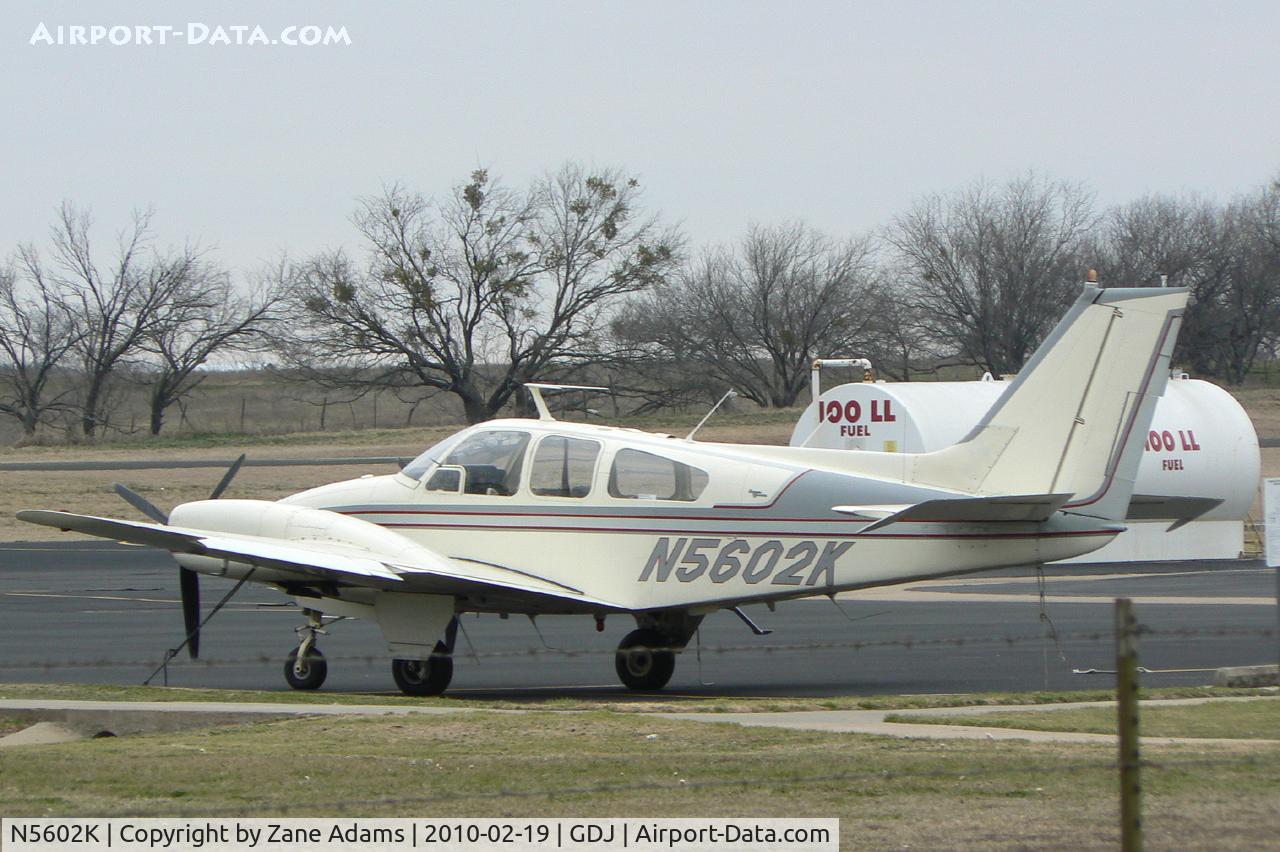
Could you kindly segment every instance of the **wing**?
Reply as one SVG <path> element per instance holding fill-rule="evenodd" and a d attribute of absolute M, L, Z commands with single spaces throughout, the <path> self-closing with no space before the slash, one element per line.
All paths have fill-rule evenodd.
<path fill-rule="evenodd" d="M 967 497 L 927 500 L 916 504 L 903 506 L 833 506 L 833 511 L 873 520 L 862 532 L 868 532 L 899 522 L 976 523 L 1007 522 L 1042 522 L 1049 519 L 1070 498 L 1071 494 L 1044 494 L 1040 495 L 1006 495 L 987 497 Z"/>
<path fill-rule="evenodd" d="M 579 589 L 512 568 L 461 558 L 450 558 L 406 539 L 394 555 L 380 554 L 363 547 L 338 542 L 302 541 L 235 534 L 42 510 L 24 510 L 16 515 L 21 520 L 60 529 L 168 550 L 176 554 L 206 556 L 274 570 L 297 576 L 299 580 L 323 580 L 387 590 L 468 597 L 483 597 L 536 605 L 579 606 L 585 611 L 620 610 L 615 604 L 588 596 Z"/>

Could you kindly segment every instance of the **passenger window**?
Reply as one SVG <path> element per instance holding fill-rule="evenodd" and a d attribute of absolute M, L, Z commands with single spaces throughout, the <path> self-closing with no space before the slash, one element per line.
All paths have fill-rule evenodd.
<path fill-rule="evenodd" d="M 587 496 L 591 489 L 597 459 L 601 446 L 598 442 L 552 435 L 541 440 L 533 457 L 530 478 L 530 489 L 534 495 L 559 497 L 582 498 Z"/>
<path fill-rule="evenodd" d="M 670 459 L 646 452 L 628 449 L 623 449 L 616 454 L 609 477 L 609 494 L 617 498 L 686 501 L 697 500 L 708 483 L 708 476 L 704 471 Z"/>
<path fill-rule="evenodd" d="M 465 470 L 465 493 L 504 496 L 511 496 L 518 488 L 525 451 L 530 439 L 529 433 L 516 431 L 486 431 L 472 435 L 452 450 L 443 462 L 444 466 L 459 466 Z"/>

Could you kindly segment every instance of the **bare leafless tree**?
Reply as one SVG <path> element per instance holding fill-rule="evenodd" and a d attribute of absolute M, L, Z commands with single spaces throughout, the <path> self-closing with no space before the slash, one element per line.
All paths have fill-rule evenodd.
<path fill-rule="evenodd" d="M 1224 211 L 1223 255 L 1226 260 L 1226 284 L 1216 290 L 1211 300 L 1199 304 L 1202 348 L 1198 353 L 1206 372 L 1222 377 L 1235 384 L 1243 384 L 1259 355 L 1273 353 L 1280 338 L 1280 190 L 1268 186 L 1236 199 Z"/>
<path fill-rule="evenodd" d="M 1165 283 L 1171 286 L 1187 286 L 1198 295 L 1209 296 L 1208 290 L 1220 284 L 1222 211 L 1218 206 L 1195 196 L 1167 196 L 1151 195 L 1111 209 L 1103 219 L 1096 262 L 1102 281 L 1111 286 L 1150 286 Z"/>
<path fill-rule="evenodd" d="M 1032 174 L 997 185 L 982 180 L 952 195 L 931 195 L 918 200 L 908 212 L 896 218 L 885 233 L 895 256 L 899 283 L 910 288 L 922 321 L 929 334 L 973 364 L 996 374 L 1016 372 L 1079 290 L 1087 264 L 1081 252 L 1096 221 L 1091 194 L 1078 184 L 1055 182 Z"/>
<path fill-rule="evenodd" d="M 910 381 L 914 375 L 936 373 L 941 364 L 927 330 L 920 310 L 911 294 L 904 288 L 883 283 L 876 288 L 875 297 L 867 306 L 872 315 L 868 338 L 860 352 L 850 353 L 868 357 L 873 363 L 878 373 L 897 381 Z"/>
<path fill-rule="evenodd" d="M 190 396 L 207 374 L 201 371 L 214 356 L 263 348 L 266 344 L 263 335 L 274 319 L 274 309 L 280 298 L 279 286 L 269 278 L 252 294 L 238 293 L 225 273 L 215 267 L 203 266 L 192 269 L 156 317 L 142 344 L 144 350 L 153 355 L 158 364 L 148 372 L 149 429 L 152 435 L 161 434 L 167 409 Z"/>
<path fill-rule="evenodd" d="M 506 406 L 521 383 L 608 358 L 600 335 L 608 312 L 619 298 L 659 282 L 676 261 L 677 236 L 639 211 L 639 185 L 612 168 L 592 172 L 568 164 L 523 193 L 503 186 L 480 169 L 436 209 L 421 195 L 393 186 L 377 197 L 365 199 L 353 220 L 370 250 L 366 264 L 357 266 L 342 250 L 320 254 L 297 266 L 291 281 L 289 299 L 295 320 L 288 325 L 283 350 L 289 361 L 306 369 L 311 381 L 372 389 L 413 387 L 456 394 L 470 423 L 488 419 Z"/>
<path fill-rule="evenodd" d="M 614 326 L 618 336 L 649 352 L 650 362 L 668 377 L 670 363 L 685 364 L 686 380 L 730 387 L 762 406 L 789 407 L 806 387 L 813 358 L 865 347 L 876 312 L 875 270 L 870 242 L 867 238 L 838 241 L 798 222 L 776 226 L 752 226 L 737 247 L 710 250 L 682 276 L 632 300 Z"/>
<path fill-rule="evenodd" d="M 52 230 L 52 250 L 48 278 L 65 294 L 78 327 L 75 350 L 82 373 L 83 390 L 80 402 L 82 432 L 91 439 L 107 425 L 112 380 L 120 366 L 137 356 L 162 315 L 181 299 L 182 288 L 191 276 L 201 274 L 206 262 L 199 248 L 189 245 L 177 251 L 159 252 L 151 244 L 151 211 L 134 212 L 130 225 L 121 233 L 110 263 L 102 268 L 90 239 L 92 218 L 67 201 L 61 207 Z M 29 246 L 24 252 L 39 264 L 38 251 Z"/>
<path fill-rule="evenodd" d="M 0 351 L 4 359 L 0 366 L 0 414 L 17 419 L 27 437 L 33 435 L 50 414 L 72 410 L 69 400 L 73 388 L 64 380 L 58 389 L 52 385 L 68 354 L 78 341 L 77 331 L 63 292 L 45 276 L 37 257 L 26 252 L 19 252 L 21 275 L 11 266 L 0 270 Z"/>
<path fill-rule="evenodd" d="M 1184 319 L 1176 356 L 1180 363 L 1202 374 L 1212 374 L 1222 316 L 1218 306 L 1230 285 L 1234 237 L 1226 212 L 1221 206 L 1193 196 L 1158 196 L 1150 195 L 1112 209 L 1104 219 L 1094 256 L 1102 281 L 1112 286 L 1148 286 L 1162 284 L 1190 288 L 1192 296 Z"/>
<path fill-rule="evenodd" d="M 1280 335 L 1280 190 L 1267 185 L 1223 205 L 1192 197 L 1150 196 L 1119 207 L 1109 214 L 1099 255 L 1104 258 L 1107 279 L 1119 284 L 1153 284 L 1164 280 L 1168 285 L 1188 287 L 1192 293 L 1176 352 L 1179 362 L 1196 373 L 1242 384 L 1259 355 L 1271 351 Z"/>

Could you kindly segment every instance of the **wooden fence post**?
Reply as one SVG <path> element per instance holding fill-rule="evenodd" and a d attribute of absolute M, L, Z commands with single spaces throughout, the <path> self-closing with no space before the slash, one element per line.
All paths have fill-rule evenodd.
<path fill-rule="evenodd" d="M 1138 666 L 1137 625 L 1130 598 L 1118 598 L 1115 602 L 1115 622 L 1119 758 L 1121 838 L 1121 847 L 1124 852 L 1137 852 L 1142 849 L 1141 796 L 1138 691 Z"/>

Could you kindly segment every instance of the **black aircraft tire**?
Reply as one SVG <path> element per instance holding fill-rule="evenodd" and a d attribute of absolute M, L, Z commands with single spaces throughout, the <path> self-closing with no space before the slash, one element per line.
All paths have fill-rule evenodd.
<path fill-rule="evenodd" d="M 286 681 L 291 688 L 298 690 L 314 690 L 319 688 L 325 680 L 327 675 L 327 664 L 323 655 L 318 648 L 313 647 L 300 667 L 295 667 L 298 655 L 296 649 L 289 654 L 284 665 L 284 673 Z"/>
<path fill-rule="evenodd" d="M 668 648 L 671 643 L 655 630 L 642 628 L 633 631 L 625 636 L 619 645 L 615 660 L 616 671 L 623 684 L 633 691 L 659 691 L 668 683 L 674 672 L 675 662 L 675 652 L 671 650 L 651 650 Z"/>
<path fill-rule="evenodd" d="M 438 654 L 428 660 L 392 659 L 392 674 L 397 685 L 404 694 L 414 696 L 435 696 L 444 693 L 450 683 L 453 672 L 453 657 L 443 654 Z"/>

